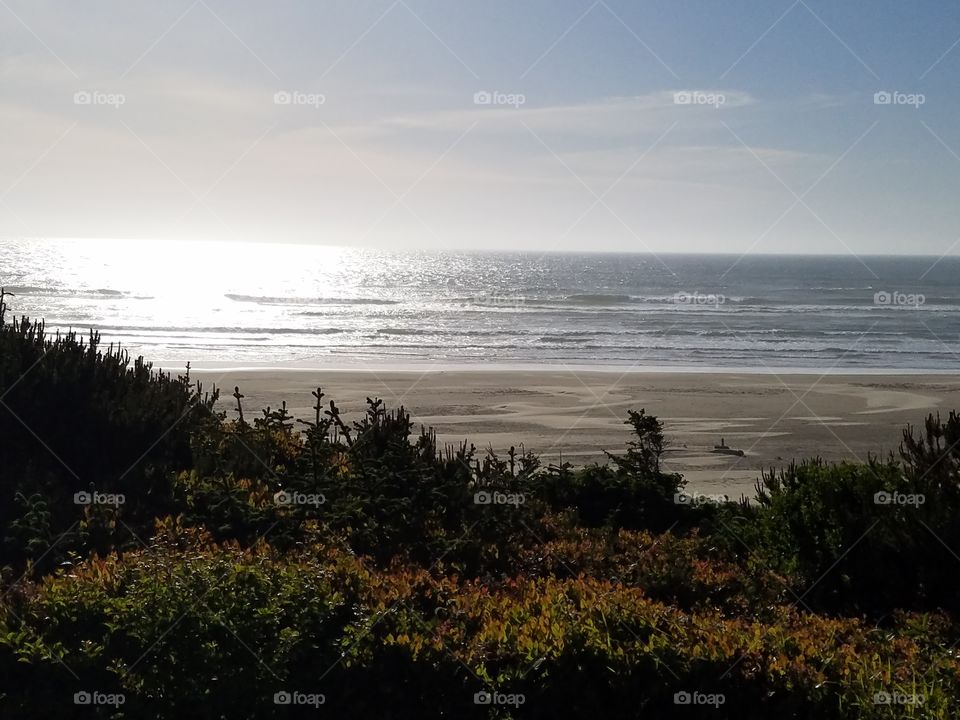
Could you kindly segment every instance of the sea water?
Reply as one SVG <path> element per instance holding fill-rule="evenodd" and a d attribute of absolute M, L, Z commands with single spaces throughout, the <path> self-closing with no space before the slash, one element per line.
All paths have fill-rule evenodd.
<path fill-rule="evenodd" d="M 15 296 L 7 300 L 12 312 L 46 319 L 49 329 L 99 330 L 104 342 L 115 342 L 168 366 L 182 363 L 318 367 L 443 366 L 594 367 L 601 369 L 811 370 L 820 372 L 953 371 L 960 369 L 960 258 L 906 257 L 523 253 L 447 251 L 424 252 L 263 243 L 54 240 L 0 240 L 0 284 Z"/>

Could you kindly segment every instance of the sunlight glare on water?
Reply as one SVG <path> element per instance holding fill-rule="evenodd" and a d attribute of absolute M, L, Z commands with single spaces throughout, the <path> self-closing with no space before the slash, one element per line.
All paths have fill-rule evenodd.
<path fill-rule="evenodd" d="M 536 253 L 416 252 L 301 245 L 205 242 L 19 240 L 0 243 L 0 284 L 14 293 L 12 311 L 47 320 L 48 328 L 98 329 L 104 339 L 161 362 L 263 364 L 319 367 L 409 363 L 540 365 L 574 364 L 631 367 L 743 368 L 780 367 L 955 371 L 960 313 L 960 259 L 869 258 L 869 267 L 852 257 L 790 257 L 670 256 Z M 923 297 L 919 306 L 876 301 L 882 295 Z"/>

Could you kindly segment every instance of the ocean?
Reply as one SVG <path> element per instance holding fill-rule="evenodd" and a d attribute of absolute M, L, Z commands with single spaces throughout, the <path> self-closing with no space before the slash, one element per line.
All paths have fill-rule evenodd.
<path fill-rule="evenodd" d="M 0 285 L 16 295 L 8 301 L 12 312 L 46 320 L 49 329 L 98 329 L 105 343 L 114 342 L 167 368 L 191 361 L 197 366 L 357 368 L 370 367 L 592 367 L 600 369 L 861 372 L 954 372 L 960 369 L 960 258 L 905 257 L 595 254 L 377 250 L 309 245 L 20 239 L 0 241 Z"/>

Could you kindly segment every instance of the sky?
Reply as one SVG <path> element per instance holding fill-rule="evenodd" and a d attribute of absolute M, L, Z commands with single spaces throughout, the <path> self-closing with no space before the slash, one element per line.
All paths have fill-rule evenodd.
<path fill-rule="evenodd" d="M 406 248 L 768 253 L 960 254 L 960 128 L 959 123 L 960 5 L 943 2 L 779 0 L 744 2 L 588 0 L 333 0 L 252 2 L 244 0 L 99 1 L 0 0 L 0 237 L 41 237 L 272 241 Z"/>

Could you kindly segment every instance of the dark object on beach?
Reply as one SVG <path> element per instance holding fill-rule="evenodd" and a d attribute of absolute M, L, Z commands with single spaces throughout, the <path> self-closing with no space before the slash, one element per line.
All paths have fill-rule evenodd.
<path fill-rule="evenodd" d="M 711 452 L 721 454 L 732 455 L 740 457 L 744 456 L 744 451 L 737 449 L 733 449 L 726 445 L 724 438 L 721 438 L 721 443 L 715 446 Z"/>

